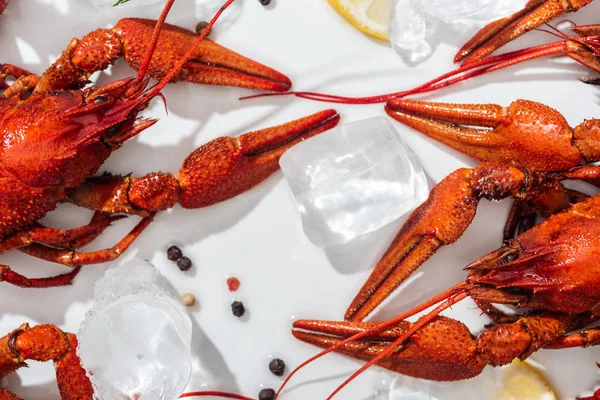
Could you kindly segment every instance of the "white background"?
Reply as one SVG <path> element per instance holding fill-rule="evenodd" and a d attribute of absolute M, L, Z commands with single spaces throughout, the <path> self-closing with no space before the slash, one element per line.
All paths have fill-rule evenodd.
<path fill-rule="evenodd" d="M 261 387 L 277 387 L 281 381 L 267 370 L 268 356 L 280 356 L 292 367 L 316 352 L 315 348 L 296 341 L 289 332 L 293 318 L 339 319 L 398 226 L 397 222 L 357 243 L 325 251 L 314 247 L 303 234 L 295 203 L 279 172 L 258 187 L 230 201 L 202 210 L 175 209 L 161 214 L 134 244 L 126 255 L 150 258 L 180 293 L 193 292 L 200 303 L 191 310 L 195 322 L 194 353 L 197 358 L 194 376 L 189 389 L 225 389 L 255 397 Z M 448 35 L 431 60 L 417 66 L 406 65 L 387 44 L 367 38 L 350 27 L 322 0 L 275 0 L 266 9 L 256 0 L 239 0 L 214 31 L 214 40 L 290 75 L 297 89 L 354 95 L 370 95 L 409 88 L 451 69 L 453 53 L 466 36 Z M 329 106 L 291 97 L 242 102 L 237 98 L 250 92 L 240 89 L 205 87 L 182 83 L 163 90 L 168 102 L 169 116 L 159 101 L 145 114 L 161 118 L 160 122 L 130 142 L 112 156 L 102 169 L 113 172 L 141 174 L 158 170 L 175 172 L 191 149 L 219 135 L 237 135 L 250 130 L 275 125 L 325 108 Z M 98 27 L 108 27 L 124 16 L 157 17 L 161 6 L 125 8 L 100 12 L 81 0 L 13 0 L 0 20 L 0 62 L 16 63 L 40 74 L 59 54 L 73 36 L 79 37 Z M 540 101 L 561 111 L 573 126 L 588 118 L 600 116 L 598 89 L 576 81 L 586 70 L 568 61 L 543 59 L 488 76 L 424 98 L 457 102 L 491 102 L 507 105 L 518 97 Z M 437 253 L 424 267 L 409 287 L 395 293 L 388 305 L 373 317 L 379 319 L 391 316 L 465 278 L 462 266 L 498 246 L 510 201 L 492 204 L 483 200 L 476 220 L 458 243 Z M 3 283 L 0 293 L 0 332 L 8 332 L 23 322 L 56 324 L 65 330 L 76 331 L 91 301 L 93 282 L 101 276 L 107 265 L 86 266 L 72 287 L 43 290 L 23 290 Z M 600 360 L 598 349 L 575 349 L 562 351 L 542 351 L 535 355 L 561 399 L 583 394 L 596 384 L 599 377 L 595 362 Z M 283 399 L 322 398 L 361 364 L 334 354 L 316 363 L 295 378 Z M 421 159 L 431 182 L 437 182 L 456 168 L 476 165 L 474 161 L 394 123 Z M 58 397 L 51 365 L 32 362 L 31 367 L 9 377 L 3 382 L 26 399 L 52 399 Z M 168 20 L 193 29 L 197 21 L 209 18 L 219 2 L 178 0 Z M 394 375 L 375 369 L 358 378 L 339 398 L 357 400 L 380 398 L 375 395 Z M 36 260 L 18 253 L 4 254 L 0 261 L 33 278 L 66 272 L 64 267 Z M 42 222 L 65 229 L 85 222 L 91 213 L 62 205 Z M 384 114 L 383 105 L 337 107 L 344 123 Z M 477 331 L 486 321 L 468 300 L 448 311 Z M 169 243 L 178 243 L 196 265 L 189 273 L 182 273 L 164 255 Z M 133 217 L 107 230 L 92 248 L 111 246 L 137 222 Z M 580 23 L 591 23 L 600 10 L 599 2 L 569 17 Z M 100 76 L 100 84 L 133 73 L 122 60 L 107 74 Z M 555 39 L 536 31 L 508 48 L 517 48 Z M 231 315 L 230 303 L 233 298 L 244 301 L 249 312 L 240 321 Z M 239 276 L 243 286 L 234 296 L 226 290 L 226 276 Z"/>

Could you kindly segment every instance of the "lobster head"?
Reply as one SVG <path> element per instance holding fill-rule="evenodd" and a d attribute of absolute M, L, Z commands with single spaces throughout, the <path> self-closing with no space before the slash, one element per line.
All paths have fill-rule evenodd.
<path fill-rule="evenodd" d="M 491 303 L 502 303 L 573 314 L 589 311 L 596 312 L 600 302 L 600 239 L 597 234 L 600 227 L 600 199 L 596 196 L 573 206 L 568 210 L 552 216 L 542 223 L 527 231 L 501 248 L 490 253 L 468 266 L 471 271 L 468 281 L 470 285 L 469 294 L 476 299 Z"/>
<path fill-rule="evenodd" d="M 32 187 L 76 187 L 97 171 L 113 150 L 121 146 L 124 141 L 154 124 L 156 120 L 149 120 L 137 117 L 138 112 L 147 107 L 149 99 L 141 98 L 141 94 L 147 83 L 147 78 L 140 81 L 128 78 L 99 87 L 81 90 L 54 92 L 35 92 L 27 99 L 19 104 L 4 120 L 0 128 L 0 137 L 3 144 L 0 148 L 0 168 L 7 174 Z"/>

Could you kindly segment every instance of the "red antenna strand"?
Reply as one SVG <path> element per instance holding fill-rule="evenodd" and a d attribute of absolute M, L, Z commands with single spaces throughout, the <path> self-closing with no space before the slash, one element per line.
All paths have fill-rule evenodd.
<path fill-rule="evenodd" d="M 392 99 L 405 97 L 411 95 L 424 93 L 436 90 L 464 81 L 473 77 L 511 66 L 528 60 L 542 57 L 562 52 L 565 48 L 565 42 L 561 41 L 542 45 L 485 58 L 477 61 L 465 64 L 460 67 L 415 88 L 403 91 L 382 95 L 362 97 L 351 97 L 303 91 L 299 92 L 272 93 L 260 94 L 242 97 L 241 100 L 273 96 L 279 96 L 294 95 L 301 98 L 331 103 L 352 104 L 373 104 L 386 102 Z"/>
<path fill-rule="evenodd" d="M 192 392 L 181 394 L 180 398 L 194 397 L 207 396 L 211 396 L 225 398 L 241 400 L 256 400 L 251 398 L 240 395 L 223 392 L 215 391 L 201 391 L 197 392 Z"/>
<path fill-rule="evenodd" d="M 160 33 L 165 22 L 167 16 L 175 0 L 168 0 L 163 9 L 158 19 L 151 39 L 150 46 L 145 58 L 138 71 L 138 74 L 136 80 L 137 82 L 141 82 L 145 76 L 149 67 L 153 55 L 156 48 Z"/>
<path fill-rule="evenodd" d="M 151 88 L 149 92 L 141 98 L 145 100 L 154 96 L 168 84 L 181 70 L 186 62 L 187 62 L 202 40 L 206 38 L 221 15 L 235 0 L 228 0 L 218 11 L 201 33 L 187 52 L 175 65 L 167 75 L 161 79 L 158 84 Z"/>

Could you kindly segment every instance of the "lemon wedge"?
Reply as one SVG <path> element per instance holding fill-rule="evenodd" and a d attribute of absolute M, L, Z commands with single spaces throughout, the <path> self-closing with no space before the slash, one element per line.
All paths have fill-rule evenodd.
<path fill-rule="evenodd" d="M 556 400 L 556 397 L 548 382 L 537 370 L 527 363 L 516 359 L 507 369 L 503 381 L 502 387 L 495 398 L 499 400 Z"/>
<path fill-rule="evenodd" d="M 369 35 L 382 40 L 388 40 L 388 30 L 390 17 L 392 9 L 392 0 L 328 0 L 331 6 L 352 25 L 359 30 Z"/>

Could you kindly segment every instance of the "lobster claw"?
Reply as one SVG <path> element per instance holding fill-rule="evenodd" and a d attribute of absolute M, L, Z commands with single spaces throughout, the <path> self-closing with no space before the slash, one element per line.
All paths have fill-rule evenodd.
<path fill-rule="evenodd" d="M 438 380 L 442 381 L 467 379 L 478 375 L 486 364 L 477 354 L 475 341 L 471 333 L 463 323 L 446 317 L 437 317 L 409 338 L 397 351 L 379 361 L 377 365 L 398 373 L 418 378 Z M 329 348 L 354 335 L 377 326 L 376 322 L 340 322 L 309 320 L 299 320 L 294 323 L 293 335 L 298 339 L 321 348 Z M 369 361 L 386 350 L 388 346 L 405 333 L 411 326 L 411 322 L 402 322 L 378 333 L 347 344 L 336 350 L 340 353 L 364 361 Z"/>
<path fill-rule="evenodd" d="M 350 321 L 362 321 L 398 287 L 406 279 L 441 247 L 454 242 L 460 237 L 469 225 L 475 215 L 478 202 L 470 183 L 473 171 L 466 169 L 460 169 L 449 175 L 431 190 L 429 198 L 412 213 L 375 268 L 346 311 L 344 319 Z M 460 209 L 460 214 L 455 210 Z"/>
<path fill-rule="evenodd" d="M 477 160 L 513 164 L 515 160 L 519 160 L 519 165 L 539 171 L 557 171 L 566 170 L 579 164 L 586 153 L 579 149 L 587 139 L 583 131 L 574 138 L 573 131 L 566 120 L 558 111 L 537 102 L 518 100 L 506 108 L 493 104 L 451 104 L 394 99 L 389 101 L 385 110 L 391 117 L 404 124 Z M 588 154 L 592 159 L 594 154 Z"/>
<path fill-rule="evenodd" d="M 566 1 L 544 0 L 529 0 L 524 9 L 517 12 L 512 15 L 493 22 L 484 27 L 470 40 L 460 49 L 456 56 L 454 61 L 458 62 L 462 61 L 466 64 L 482 59 L 504 45 L 531 30 L 565 13 L 576 11 L 581 8 L 592 2 L 594 0 L 580 0 Z"/>
<path fill-rule="evenodd" d="M 200 43 L 191 59 L 186 62 L 177 80 L 185 80 L 195 83 L 245 87 L 246 88 L 280 92 L 288 90 L 291 85 L 290 78 L 270 68 L 236 53 L 209 40 L 205 40 Z M 197 37 L 197 33 L 169 24 L 165 24 L 162 30 L 161 35 L 150 66 L 149 73 L 154 79 L 159 79 L 172 69 L 175 63 L 182 58 Z M 134 18 L 127 18 L 119 21 L 112 30 L 120 36 L 123 43 L 125 58 L 132 68 L 138 69 L 148 51 L 152 34 L 156 24 L 154 20 Z"/>
<path fill-rule="evenodd" d="M 335 110 L 325 110 L 297 120 L 278 126 L 244 134 L 236 138 L 220 137 L 198 148 L 187 157 L 180 171 L 176 176 L 181 186 L 179 202 L 185 208 L 194 208 L 205 207 L 231 198 L 253 187 L 268 177 L 279 168 L 279 159 L 283 153 L 298 143 L 332 128 L 339 122 L 340 116 Z"/>

